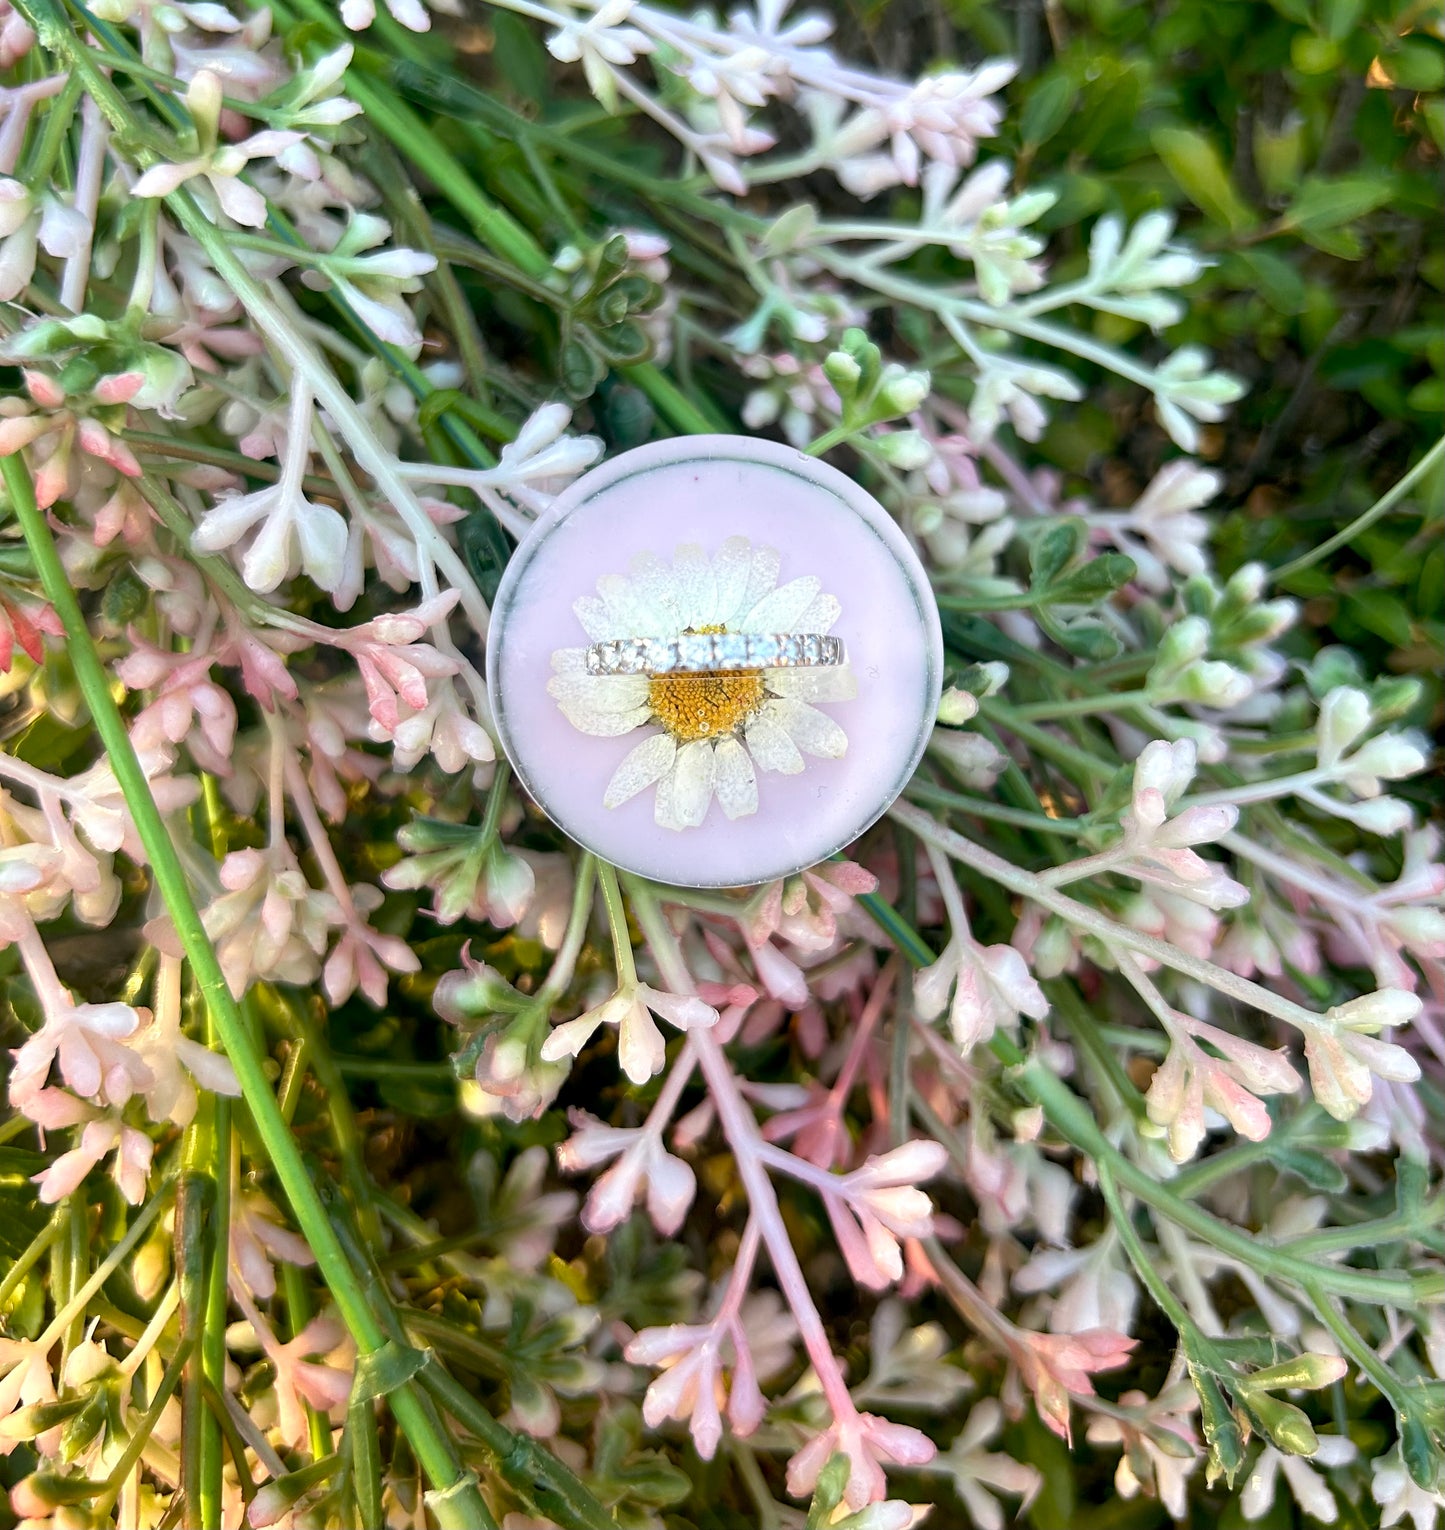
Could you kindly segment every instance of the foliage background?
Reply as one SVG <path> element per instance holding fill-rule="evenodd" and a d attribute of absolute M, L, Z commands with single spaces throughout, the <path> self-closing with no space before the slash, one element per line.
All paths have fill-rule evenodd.
<path fill-rule="evenodd" d="M 1445 127 L 1445 53 L 1439 9 L 1384 0 L 1182 0 L 1174 5 L 887 0 L 832 9 L 840 18 L 839 50 L 899 73 L 1008 53 L 1022 63 L 996 150 L 1014 157 L 1021 183 L 1062 192 L 1044 221 L 1060 276 L 1085 265 L 1085 229 L 1098 212 L 1177 208 L 1182 239 L 1214 256 L 1170 342 L 1201 344 L 1250 388 L 1224 425 L 1206 428 L 1202 455 L 1225 474 L 1216 552 L 1222 574 L 1255 559 L 1276 567 L 1308 551 L 1364 510 L 1438 437 L 1445 398 L 1445 231 L 1439 214 Z M 417 49 L 457 50 L 495 109 L 442 98 L 421 73 L 394 72 L 439 142 L 463 152 L 485 190 L 550 248 L 611 226 L 655 225 L 669 235 L 675 270 L 721 292 L 741 288 L 730 251 L 689 221 L 671 144 L 633 116 L 604 114 L 545 54 L 539 28 L 501 12 L 447 26 Z M 372 1172 L 421 1213 L 485 1251 L 507 1228 L 494 1183 L 456 1172 L 565 1135 L 561 1110 L 526 1126 L 462 1124 L 447 1054 L 456 1039 L 429 1005 L 435 975 L 457 966 L 460 933 L 423 938 L 420 920 L 410 933 L 425 969 L 398 987 L 382 1018 L 356 1000 L 329 1017 L 331 1045 L 342 1056 Z M 1418 674 L 1427 684 L 1411 723 L 1439 722 L 1445 598 L 1445 525 L 1438 479 L 1407 513 L 1391 514 L 1282 586 L 1307 602 L 1301 655 L 1328 640 L 1360 651 L 1363 670 Z M 449 266 L 460 304 L 435 319 L 434 349 L 451 349 L 469 370 L 468 422 L 493 440 L 506 437 L 505 419 L 551 395 L 568 362 L 568 324 L 513 285 L 493 281 L 473 253 Z M 1171 450 L 1139 391 L 1079 368 L 1089 397 L 1064 411 L 1025 460 L 1051 465 L 1107 505 L 1129 505 Z M 614 1238 L 563 1245 L 567 1276 L 604 1304 L 603 1321 L 665 1322 L 686 1285 L 684 1270 L 728 1257 L 693 1224 L 690 1249 L 659 1247 L 639 1216 Z M 1037 1530 L 1143 1530 L 1168 1518 L 1155 1500 L 1115 1496 L 1112 1453 L 1067 1448 L 1029 1414 L 1005 1445 L 1046 1472 L 1046 1488 L 1026 1514 Z M 623 450 L 653 433 L 655 400 L 621 371 L 606 375 L 580 405 L 577 423 Z M 721 426 L 735 428 L 746 384 L 697 333 L 671 360 L 691 398 L 712 400 Z M 351 844 L 347 878 L 375 879 L 412 804 L 399 799 Z M 867 1312 L 840 1266 L 831 1291 L 839 1352 L 863 1353 Z M 692 1497 L 678 1525 L 731 1525 L 739 1511 L 710 1497 L 710 1468 L 686 1452 Z M 101 995 L 129 954 L 86 935 L 68 970 Z M 479 954 L 521 983 L 546 970 L 542 945 L 514 933 Z M 578 1068 L 560 1099 L 609 1113 L 622 1098 L 612 1067 Z M 665 1502 L 687 1488 L 658 1456 L 629 1464 L 637 1499 Z M 1204 1487 L 1192 1484 L 1194 1524 L 1238 1525 L 1238 1495 Z M 815 1207 L 789 1205 L 800 1251 L 827 1247 Z M 1162 1379 L 1173 1334 L 1155 1313 L 1142 1333 Z M 1138 342 L 1136 325 L 1104 314 L 1079 317 L 1105 340 Z M 56 752 L 32 738 L 28 758 L 58 769 L 76 737 L 56 723 Z M 319 1153 L 322 1101 L 302 1099 L 295 1127 Z M 890 347 L 926 363 L 933 336 L 911 332 Z M 463 401 L 437 395 L 421 412 L 431 430 Z M 1283 1491 L 1263 1524 L 1281 1530 L 1298 1512 Z M 127 592 L 118 579 L 101 613 L 118 630 Z M 807 188 L 825 208 L 838 192 L 820 175 Z M 1342 1523 L 1368 1523 L 1375 1509 L 1342 1505 Z M 1380 1449 L 1391 1439 L 1387 1408 L 1377 1407 Z M 996 1361 L 971 1349 L 967 1361 L 981 1374 Z M 470 556 L 485 575 L 489 550 L 477 542 Z M 407 924 L 404 898 L 388 908 L 400 930 Z M 931 1523 L 946 1526 L 957 1509 L 943 1502 Z M 402 199 L 387 212 L 408 233 Z M 893 192 L 905 217 L 915 193 Z M 439 196 L 437 222 L 457 221 Z M 741 1059 L 755 1077 L 766 1060 Z"/>
<path fill-rule="evenodd" d="M 995 152 L 1015 159 L 1018 189 L 1047 186 L 1061 197 L 1040 222 L 1061 280 L 1087 267 L 1087 231 L 1098 213 L 1175 209 L 1181 241 L 1213 257 L 1168 344 L 1201 344 L 1250 390 L 1222 425 L 1205 427 L 1200 456 L 1223 474 L 1214 557 L 1222 575 L 1252 560 L 1276 567 L 1311 550 L 1361 514 L 1438 440 L 1445 403 L 1445 223 L 1440 216 L 1445 125 L 1445 49 L 1439 8 L 1387 0 L 1188 0 L 1169 5 L 1104 1 L 879 0 L 833 7 L 840 53 L 900 76 L 1004 54 L 1021 62 Z M 540 30 L 509 13 L 493 12 L 447 37 L 499 110 L 484 122 L 403 70 L 396 75 L 442 141 L 479 168 L 486 190 L 551 248 L 582 230 L 643 224 L 666 232 L 678 275 L 723 287 L 738 282 L 728 250 L 706 243 L 675 192 L 676 146 L 634 114 L 607 114 L 545 55 Z M 1417 675 L 1425 689 L 1408 722 L 1439 728 L 1445 623 L 1445 508 L 1439 476 L 1421 495 L 1277 587 L 1306 603 L 1293 643 L 1302 658 L 1326 643 L 1354 649 L 1364 672 Z M 1052 466 L 1101 505 L 1130 505 L 1173 449 L 1137 388 L 1075 362 L 1088 397 L 1062 410 L 1024 461 Z M 1072 1453 L 1031 1415 L 1008 1432 L 1003 1448 L 1045 1470 L 1046 1488 L 1019 1520 L 1042 1530 L 1140 1530 L 1169 1521 L 1156 1499 L 1116 1495 L 1112 1455 L 1077 1441 Z M 526 300 L 459 269 L 468 305 L 491 346 L 514 344 L 489 361 L 488 380 L 527 398 L 543 397 L 559 363 L 549 322 Z M 615 372 L 581 406 L 576 420 L 620 451 L 654 432 L 654 402 Z M 652 1238 L 636 1217 L 605 1257 L 614 1301 L 632 1297 L 657 1322 L 670 1258 L 634 1244 Z M 693 397 L 713 400 L 735 423 L 746 384 L 699 336 L 670 363 Z M 1205 1489 L 1201 1476 L 1191 1484 L 1192 1524 L 1241 1530 L 1238 1490 Z M 866 1312 L 840 1270 L 834 1342 L 866 1344 Z M 404 1116 L 426 1116 L 429 1083 L 391 1080 L 377 1097 Z M 1074 313 L 1103 340 L 1139 346 L 1143 326 L 1110 315 Z M 611 1072 L 577 1072 L 558 1103 L 610 1099 Z M 512 977 L 544 955 L 511 938 L 486 954 Z M 1283 1490 L 1261 1524 L 1267 1530 L 1308 1522 Z M 727 1505 L 696 1517 L 707 1491 L 691 1496 L 678 1524 L 729 1524 Z M 820 173 L 803 184 L 824 211 L 840 200 L 836 182 Z M 931 335 L 894 335 L 891 350 L 927 361 Z M 335 1044 L 400 1054 L 378 1028 Z M 543 1124 L 495 1128 L 519 1145 L 551 1136 Z M 1156 1312 L 1158 1377 L 1161 1381 L 1174 1338 Z M 1379 1522 L 1376 1507 L 1342 1504 L 1342 1525 Z M 888 192 L 900 220 L 916 216 L 917 192 Z M 826 1231 L 795 1224 L 800 1248 L 826 1248 Z M 446 1173 L 435 1162 L 415 1187 L 428 1202 Z M 944 1493 L 930 1523 L 965 1523 Z M 420 1146 L 407 1126 L 397 1138 L 398 1164 Z M 693 1457 L 687 1473 L 706 1490 L 709 1466 Z M 759 212 L 781 212 L 762 190 L 750 202 Z M 1432 792 L 1429 780 L 1403 785 L 1420 802 Z M 415 1024 L 435 1025 L 418 1004 Z"/>

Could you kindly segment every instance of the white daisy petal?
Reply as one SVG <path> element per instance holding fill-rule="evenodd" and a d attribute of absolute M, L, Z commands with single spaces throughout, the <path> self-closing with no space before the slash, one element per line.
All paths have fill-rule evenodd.
<path fill-rule="evenodd" d="M 790 775 L 800 773 L 804 768 L 804 760 L 788 731 L 769 715 L 771 707 L 765 707 L 746 725 L 745 735 L 749 752 L 758 769 Z"/>
<path fill-rule="evenodd" d="M 548 681 L 548 691 L 564 708 L 572 706 L 601 713 L 620 713 L 634 710 L 649 703 L 649 683 L 646 676 L 602 676 L 569 673 L 555 675 Z"/>
<path fill-rule="evenodd" d="M 604 806 L 610 809 L 617 807 L 662 778 L 672 766 L 677 751 L 674 740 L 666 733 L 659 733 L 646 739 L 626 755 L 611 778 L 604 796 Z"/>
<path fill-rule="evenodd" d="M 704 740 L 686 744 L 678 750 L 672 769 L 660 780 L 655 802 L 654 820 L 662 827 L 679 829 L 699 826 L 706 816 L 713 793 L 715 774 L 713 744 Z"/>
<path fill-rule="evenodd" d="M 747 583 L 741 604 L 744 613 L 748 612 L 770 591 L 775 587 L 781 565 L 781 556 L 777 549 L 768 547 L 753 548 Z"/>
<path fill-rule="evenodd" d="M 719 619 L 716 613 L 716 583 L 710 561 L 701 547 L 695 544 L 683 544 L 676 549 L 673 566 L 673 583 L 684 628 L 698 628 L 715 624 Z"/>
<path fill-rule="evenodd" d="M 635 635 L 657 635 L 672 634 L 682 630 L 686 623 L 671 567 L 654 554 L 647 551 L 634 557 L 630 564 L 634 600 L 648 612 L 652 625 L 645 631 L 639 630 Z"/>
<path fill-rule="evenodd" d="M 765 683 L 769 691 L 774 695 L 804 702 L 840 702 L 853 699 L 857 693 L 857 683 L 854 671 L 848 665 L 833 667 L 781 669 L 765 672 Z"/>
<path fill-rule="evenodd" d="M 758 791 L 755 773 L 747 752 L 734 737 L 719 739 L 714 754 L 716 796 L 725 815 L 731 820 L 751 815 L 758 810 Z"/>
<path fill-rule="evenodd" d="M 803 752 L 819 758 L 840 758 L 847 750 L 847 738 L 842 728 L 830 717 L 803 702 L 782 698 L 770 704 L 765 710 L 786 730 L 793 741 Z"/>
<path fill-rule="evenodd" d="M 597 710 L 583 702 L 564 702 L 559 699 L 559 707 L 572 725 L 580 731 L 595 737 L 614 737 L 621 736 L 648 722 L 652 715 L 649 707 L 643 706 L 625 712 L 609 712 Z"/>
<path fill-rule="evenodd" d="M 582 648 L 555 649 L 551 655 L 551 666 L 555 674 L 567 676 L 586 674 L 586 649 Z"/>
<path fill-rule="evenodd" d="M 607 575 L 598 580 L 597 589 L 606 606 L 613 625 L 618 635 L 633 636 L 663 636 L 666 629 L 650 602 L 643 595 L 635 581 L 623 575 Z"/>
<path fill-rule="evenodd" d="M 744 604 L 747 594 L 753 559 L 751 545 L 744 537 L 731 537 L 724 542 L 713 561 L 713 571 L 716 584 L 715 620 L 731 631 L 740 630 L 738 625 L 747 608 Z"/>
<path fill-rule="evenodd" d="M 604 601 L 595 596 L 583 596 L 574 602 L 573 610 L 589 638 L 595 642 L 628 635 L 616 616 Z"/>
<path fill-rule="evenodd" d="M 808 575 L 795 579 L 766 595 L 752 607 L 744 618 L 743 627 L 745 631 L 759 633 L 785 632 L 789 630 L 819 593 L 821 582 L 816 576 Z"/>
<path fill-rule="evenodd" d="M 790 630 L 805 633 L 827 633 L 841 615 L 841 604 L 836 597 L 828 594 L 818 594 L 794 622 Z"/>

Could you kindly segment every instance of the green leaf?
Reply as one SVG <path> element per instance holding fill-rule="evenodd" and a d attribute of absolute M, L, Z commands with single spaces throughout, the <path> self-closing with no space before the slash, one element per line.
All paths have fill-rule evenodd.
<path fill-rule="evenodd" d="M 816 229 L 818 222 L 817 208 L 810 202 L 800 202 L 787 209 L 774 220 L 760 242 L 760 251 L 767 255 L 782 255 L 802 246 Z"/>
<path fill-rule="evenodd" d="M 1381 60 L 1382 67 L 1398 88 L 1420 92 L 1437 92 L 1445 87 L 1445 52 L 1437 42 L 1419 32 L 1401 39 Z"/>
<path fill-rule="evenodd" d="M 504 530 L 491 512 L 483 507 L 469 513 L 458 527 L 458 541 L 463 560 L 472 574 L 484 599 L 491 604 L 495 597 L 502 573 L 511 555 L 511 545 Z"/>
<path fill-rule="evenodd" d="M 1041 589 L 1050 586 L 1059 575 L 1082 557 L 1087 545 L 1087 528 L 1080 518 L 1066 517 L 1051 522 L 1033 542 L 1030 549 L 1031 581 L 1034 588 Z"/>
<path fill-rule="evenodd" d="M 1294 316 L 1304 310 L 1306 296 L 1304 279 L 1294 265 L 1282 256 L 1268 249 L 1255 248 L 1237 252 L 1235 260 L 1246 269 L 1255 288 L 1268 305 L 1278 313 Z"/>
<path fill-rule="evenodd" d="M 1045 597 L 1051 603 L 1088 605 L 1102 601 L 1133 579 L 1137 570 L 1133 559 L 1121 553 L 1105 553 L 1094 558 L 1084 565 L 1065 574 L 1048 585 Z"/>
<path fill-rule="evenodd" d="M 0 544 L 0 575 L 27 581 L 36 579 L 36 569 L 28 548 L 23 542 Z"/>
<path fill-rule="evenodd" d="M 1075 83 L 1065 72 L 1056 69 L 1039 80 L 1032 90 L 1019 118 L 1020 137 L 1025 144 L 1036 147 L 1053 137 L 1066 123 L 1073 109 L 1078 93 Z"/>
<path fill-rule="evenodd" d="M 1348 1177 L 1338 1164 L 1321 1153 L 1298 1148 L 1283 1147 L 1270 1154 L 1271 1161 L 1283 1171 L 1292 1173 L 1310 1188 L 1325 1193 L 1334 1194 L 1341 1193 L 1348 1187 Z"/>
<path fill-rule="evenodd" d="M 1220 1475 L 1231 1488 L 1245 1458 L 1245 1448 L 1241 1430 L 1216 1380 L 1191 1359 L 1189 1371 L 1201 1401 L 1201 1422 L 1210 1453 L 1207 1465 L 1207 1479 L 1212 1484 Z"/>
<path fill-rule="evenodd" d="M 1062 1440 L 1045 1426 L 1033 1410 L 1026 1413 L 1017 1429 L 1010 1430 L 1005 1442 L 1010 1454 L 1029 1462 L 1042 1474 L 1042 1488 L 1024 1516 L 1035 1530 L 1070 1530 L 1075 1521 L 1077 1502 L 1074 1461 L 1069 1450 Z"/>
<path fill-rule="evenodd" d="M 27 1150 L 6 1146 L 0 1148 L 0 1270 L 7 1268 L 22 1254 L 50 1219 L 50 1210 L 39 1202 L 37 1188 L 32 1182 L 32 1177 L 44 1171 L 50 1162 L 50 1156 Z"/>
<path fill-rule="evenodd" d="M 1320 0 L 1320 19 L 1324 33 L 1332 42 L 1341 42 L 1348 38 L 1358 24 L 1363 7 L 1363 0 Z"/>
<path fill-rule="evenodd" d="M 1420 1488 L 1428 1492 L 1434 1490 L 1436 1477 L 1440 1469 L 1441 1459 L 1425 1424 L 1413 1414 L 1401 1419 L 1400 1436 L 1401 1456 L 1413 1482 Z"/>
<path fill-rule="evenodd" d="M 1366 249 L 1361 239 L 1352 229 L 1346 227 L 1335 229 L 1324 229 L 1302 228 L 1300 234 L 1304 241 L 1315 248 L 1338 259 L 1353 261 L 1361 259 Z"/>
<path fill-rule="evenodd" d="M 496 416 L 479 406 L 462 391 L 455 389 L 436 389 L 420 404 L 417 415 L 418 428 L 424 433 L 437 423 L 445 414 L 455 413 L 488 436 L 494 435 L 497 423 Z"/>
<path fill-rule="evenodd" d="M 1291 63 L 1303 74 L 1309 76 L 1323 75 L 1337 68 L 1341 57 L 1339 47 L 1333 40 L 1301 32 L 1292 39 L 1290 50 Z"/>
<path fill-rule="evenodd" d="M 559 371 L 562 384 L 571 399 L 580 400 L 589 397 L 606 373 L 606 367 L 596 355 L 577 339 L 570 339 L 563 345 L 559 359 Z"/>
<path fill-rule="evenodd" d="M 1390 200 L 1395 190 L 1391 177 L 1355 175 L 1328 179 L 1308 177 L 1284 214 L 1283 221 L 1289 226 L 1314 233 L 1336 228 L 1362 217 Z"/>
<path fill-rule="evenodd" d="M 645 330 L 633 320 L 628 319 L 599 331 L 596 338 L 610 360 L 616 363 L 625 364 L 644 360 L 650 353 L 653 346 Z"/>
<path fill-rule="evenodd" d="M 1437 418 L 1445 411 L 1445 378 L 1434 376 L 1425 379 L 1413 387 L 1407 396 L 1406 402 L 1410 408 Z"/>
<path fill-rule="evenodd" d="M 1236 233 L 1248 228 L 1255 222 L 1255 215 L 1233 185 L 1228 172 L 1213 143 L 1201 133 L 1187 128 L 1155 128 L 1151 141 L 1169 173 L 1189 198 L 1214 221 Z"/>
<path fill-rule="evenodd" d="M 412 1379 L 428 1363 L 429 1353 L 401 1344 L 394 1340 L 387 1340 L 379 1349 L 357 1357 L 351 1398 L 352 1402 L 370 1401 L 394 1391 Z"/>
<path fill-rule="evenodd" d="M 550 98 L 550 61 L 533 27 L 517 15 L 499 9 L 488 17 L 493 37 L 492 61 L 495 79 L 504 83 L 509 93 L 535 109 Z"/>
<path fill-rule="evenodd" d="M 1088 619 L 1065 624 L 1042 620 L 1046 613 L 1040 610 L 1041 622 L 1051 639 L 1071 655 L 1095 662 L 1107 661 L 1117 656 L 1122 648 L 1116 634 L 1101 623 Z"/>
<path fill-rule="evenodd" d="M 1409 613 L 1397 594 L 1377 588 L 1361 588 L 1353 591 L 1345 598 L 1344 609 L 1359 625 L 1397 647 L 1407 647 L 1413 642 L 1413 635 Z"/>
<path fill-rule="evenodd" d="M 150 589 L 128 565 L 121 568 L 107 585 L 101 601 L 102 620 L 113 630 L 120 631 L 130 624 L 144 608 L 150 596 Z"/>

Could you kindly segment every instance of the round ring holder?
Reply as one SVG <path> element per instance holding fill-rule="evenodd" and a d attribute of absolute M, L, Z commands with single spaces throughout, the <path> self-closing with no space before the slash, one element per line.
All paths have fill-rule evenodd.
<path fill-rule="evenodd" d="M 931 731 L 941 692 L 943 649 L 938 614 L 927 576 L 903 534 L 874 498 L 837 470 L 780 443 L 723 435 L 679 438 L 638 447 L 601 465 L 577 480 L 531 528 L 506 567 L 494 606 L 487 648 L 487 680 L 496 727 L 518 779 L 546 814 L 576 842 L 622 868 L 661 882 L 698 888 L 756 885 L 812 866 L 850 844 L 889 808 L 916 769 Z M 712 559 L 727 540 L 741 537 L 780 554 L 778 585 L 813 574 L 842 607 L 829 631 L 843 640 L 857 687 L 853 699 L 817 704 L 846 733 L 847 750 L 836 758 L 808 758 L 797 774 L 757 770 L 757 811 L 731 820 L 714 799 L 700 825 L 679 829 L 655 823 L 652 786 L 615 807 L 604 806 L 604 794 L 620 762 L 642 740 L 663 730 L 655 721 L 615 737 L 598 737 L 574 727 L 548 690 L 555 650 L 585 648 L 591 640 L 572 607 L 580 597 L 594 597 L 604 576 L 628 575 L 633 558 L 648 553 L 670 565 L 679 546 L 697 545 Z"/>

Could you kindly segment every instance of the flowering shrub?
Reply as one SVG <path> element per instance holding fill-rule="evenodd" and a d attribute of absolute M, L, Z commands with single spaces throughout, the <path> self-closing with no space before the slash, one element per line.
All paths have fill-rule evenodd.
<path fill-rule="evenodd" d="M 625 0 L 527 1 L 453 21 L 454 5 L 0 0 L 0 355 L 14 384 L 0 406 L 0 652 L 8 711 L 0 775 L 0 924 L 11 1047 L 0 1238 L 0 1446 L 13 1516 L 28 1525 L 888 1526 L 1069 1521 L 1080 1494 L 1157 1499 L 1155 1519 L 1208 1511 L 1433 1526 L 1445 1501 L 1445 1283 L 1438 1174 L 1445 1008 L 1445 865 L 1427 807 L 1421 685 L 1315 639 L 1264 563 L 1215 564 L 1221 476 L 1199 460 L 1244 387 L 1178 328 L 1207 263 L 1159 208 L 1092 216 L 1074 270 L 1049 263 L 1054 188 L 1024 184 L 999 152 L 1012 63 L 893 78 L 847 59 L 823 16 L 763 0 L 722 20 Z M 767 430 L 848 467 L 894 514 L 931 569 L 952 667 L 923 769 L 850 856 L 757 889 L 697 893 L 635 879 L 570 846 L 516 790 L 497 751 L 480 667 L 492 598 L 513 540 L 601 452 L 665 432 Z M 616 800 L 655 788 L 659 823 L 755 811 L 753 775 L 847 743 L 825 710 L 852 677 L 796 672 L 701 733 L 640 742 L 607 790 Z M 1083 420 L 1091 390 L 1119 386 L 1148 407 L 1149 479 L 1122 504 L 1045 465 L 1040 441 Z M 554 698 L 580 730 L 624 732 L 670 714 L 645 679 L 589 674 L 561 649 Z M 708 554 L 748 568 L 735 596 L 784 632 L 807 610 L 824 632 L 837 604 L 745 543 Z M 1438 444 L 1367 517 L 1440 485 Z M 475 84 L 467 62 L 490 46 L 516 66 L 510 89 Z M 514 110 L 532 72 L 547 109 Z"/>

